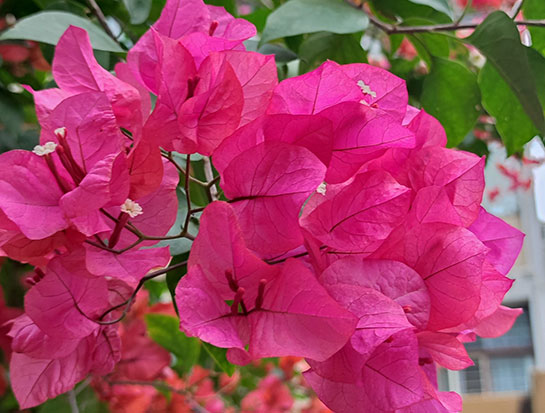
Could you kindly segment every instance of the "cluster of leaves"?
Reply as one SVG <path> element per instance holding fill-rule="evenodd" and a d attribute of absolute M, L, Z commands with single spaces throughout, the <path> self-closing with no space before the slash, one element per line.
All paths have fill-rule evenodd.
<path fill-rule="evenodd" d="M 459 397 L 436 390 L 435 363 L 456 370 L 471 365 L 462 343 L 478 334 L 489 338 L 504 333 L 520 312 L 499 306 L 512 281 L 505 277 L 520 249 L 523 235 L 481 209 L 484 161 L 476 156 L 444 148 L 458 145 L 482 155 L 487 146 L 473 131 L 482 114 L 495 117 L 488 137 L 501 138 L 510 154 L 521 151 L 524 143 L 545 131 L 543 108 L 543 21 L 526 21 L 534 47 L 524 47 L 518 27 L 524 24 L 502 11 L 473 12 L 440 0 L 371 1 L 350 3 L 339 0 L 295 0 L 236 5 L 234 1 L 214 1 L 242 20 L 199 1 L 171 1 L 164 5 L 150 1 L 62 2 L 2 3 L 10 27 L 3 31 L 2 103 L 7 105 L 4 148 L 25 147 L 34 151 L 9 151 L 0 157 L 6 172 L 0 179 L 0 243 L 3 255 L 36 267 L 25 282 L 33 286 L 25 295 L 25 315 L 9 311 L 12 326 L 3 351 L 11 362 L 11 385 L 22 407 L 31 407 L 68 390 L 91 374 L 93 389 L 115 410 L 129 403 L 159 403 L 173 410 L 187 408 L 223 411 L 230 405 L 253 411 L 290 410 L 293 403 L 286 385 L 291 373 L 283 372 L 284 381 L 246 367 L 250 381 L 226 395 L 213 368 L 233 374 L 233 364 L 261 366 L 258 359 L 283 356 L 305 357 L 310 366 L 305 379 L 328 407 L 341 412 L 365 405 L 369 411 L 459 411 Z M 174 307 L 138 311 L 137 295 L 145 285 L 152 303 L 172 299 Z M 543 18 L 540 2 L 527 0 L 522 9 L 525 18 Z M 343 63 L 369 62 L 388 68 L 408 82 L 374 66 L 325 63 L 326 58 Z M 20 295 L 21 286 L 14 275 L 0 282 Z M 89 383 L 84 381 L 67 402 L 72 407 Z M 453 35 L 462 27 L 476 30 L 467 37 Z M 20 84 L 34 96 L 36 115 L 30 110 L 31 100 Z M 309 412 L 326 409 L 313 400 Z M 166 283 L 149 280 L 166 274 Z M 291 385 L 308 398 L 308 389 Z M 462 21 L 463 13 L 480 21 Z M 518 15 L 520 3 L 509 12 Z"/>

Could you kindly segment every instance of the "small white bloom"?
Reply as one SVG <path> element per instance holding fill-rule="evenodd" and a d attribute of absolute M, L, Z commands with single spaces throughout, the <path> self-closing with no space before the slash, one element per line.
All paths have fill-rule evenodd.
<path fill-rule="evenodd" d="M 65 138 L 67 132 L 66 127 L 62 127 L 54 130 L 55 135 L 59 136 L 61 138 Z"/>
<path fill-rule="evenodd" d="M 139 204 L 135 202 L 130 199 L 127 199 L 121 207 L 121 211 L 128 214 L 131 218 L 135 218 L 137 216 L 142 214 L 143 213 L 143 209 L 142 208 Z"/>
<path fill-rule="evenodd" d="M 315 191 L 323 195 L 326 195 L 326 183 L 324 182 L 322 182 L 318 187 Z"/>
<path fill-rule="evenodd" d="M 361 89 L 364 94 L 367 94 L 373 97 L 374 98 L 378 97 L 377 96 L 376 92 L 375 92 L 367 85 L 361 80 L 358 80 L 357 84 Z"/>
<path fill-rule="evenodd" d="M 46 155 L 54 152 L 56 148 L 57 144 L 53 142 L 48 142 L 43 145 L 37 145 L 33 148 L 32 152 L 39 156 L 44 156 Z"/>

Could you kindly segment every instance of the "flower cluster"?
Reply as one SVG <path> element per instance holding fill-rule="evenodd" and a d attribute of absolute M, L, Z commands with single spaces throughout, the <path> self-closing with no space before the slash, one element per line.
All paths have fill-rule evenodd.
<path fill-rule="evenodd" d="M 405 82 L 384 70 L 364 64 L 339 65 L 329 61 L 308 74 L 278 82 L 274 57 L 246 51 L 242 42 L 256 34 L 254 26 L 200 0 L 168 1 L 159 20 L 135 45 L 113 75 L 97 64 L 86 32 L 71 26 L 58 42 L 52 72 L 59 88 L 33 92 L 41 130 L 40 143 L 32 152 L 17 150 L 0 155 L 0 251 L 7 256 L 37 266 L 25 299 L 25 314 L 12 321 L 11 385 L 22 408 L 31 407 L 68 390 L 89 374 L 106 375 L 130 350 L 121 345 L 118 321 L 124 316 L 137 291 L 153 269 L 166 267 L 171 257 L 167 247 L 153 247 L 170 229 L 176 220 L 179 171 L 184 175 L 187 195 L 192 153 L 210 156 L 221 180 L 222 196 L 206 207 L 189 257 L 188 270 L 175 290 L 182 332 L 227 350 L 228 361 L 242 365 L 262 357 L 304 356 L 311 367 L 304 376 L 319 398 L 334 412 L 373 412 L 460 411 L 459 395 L 437 391 L 435 364 L 457 370 L 472 365 L 462 343 L 478 335 L 492 338 L 508 330 L 521 310 L 500 306 L 512 282 L 506 276 L 521 248 L 523 234 L 482 209 L 484 158 L 446 148 L 446 136 L 440 124 L 425 112 L 409 106 Z M 179 237 L 194 238 L 187 230 L 192 207 L 188 199 L 188 215 Z M 172 152 L 187 154 L 185 169 L 173 161 Z M 152 111 L 149 93 L 157 97 Z"/>

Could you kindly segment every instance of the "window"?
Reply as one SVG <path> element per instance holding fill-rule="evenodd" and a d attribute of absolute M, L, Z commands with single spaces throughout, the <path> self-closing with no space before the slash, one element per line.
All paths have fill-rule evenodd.
<path fill-rule="evenodd" d="M 449 373 L 443 369 L 438 372 L 440 390 L 458 390 L 463 393 L 499 392 L 518 391 L 528 392 L 529 388 L 531 371 L 534 363 L 531 333 L 528 310 L 526 306 L 523 314 L 519 316 L 511 330 L 501 337 L 493 339 L 484 338 L 478 338 L 475 342 L 466 344 L 466 348 L 475 365 L 459 372 Z"/>

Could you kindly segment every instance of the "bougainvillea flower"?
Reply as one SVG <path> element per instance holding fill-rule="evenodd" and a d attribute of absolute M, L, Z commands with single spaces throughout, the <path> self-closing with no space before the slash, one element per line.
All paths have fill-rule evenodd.
<path fill-rule="evenodd" d="M 92 274 L 86 269 L 83 249 L 79 251 L 53 259 L 46 268 L 44 278 L 37 283 L 25 296 L 25 309 L 26 313 L 44 333 L 52 337 L 61 336 L 68 338 L 83 338 L 97 330 L 99 326 L 95 321 L 108 306 L 108 289 L 106 279 L 97 277 Z"/>
<path fill-rule="evenodd" d="M 379 345 L 370 356 L 364 356 L 354 351 L 350 352 L 349 362 L 354 365 L 362 365 L 359 380 L 352 382 L 340 381 L 330 379 L 328 370 L 322 370 L 319 375 L 314 368 L 304 373 L 304 377 L 325 404 L 335 412 L 344 413 L 352 412 L 356 410 L 364 412 L 389 412 L 409 406 L 420 401 L 424 396 L 423 383 L 420 371 L 417 338 L 411 330 L 404 330 L 394 334 L 386 341 Z"/>
<path fill-rule="evenodd" d="M 267 113 L 278 113 L 307 114 L 316 113 L 342 102 L 357 102 L 363 105 L 378 108 L 387 113 L 397 122 L 401 123 L 405 116 L 408 99 L 408 95 L 404 81 L 385 70 L 366 64 L 360 64 L 340 65 L 331 61 L 327 61 L 313 71 L 303 75 L 286 79 L 276 88 Z"/>
<path fill-rule="evenodd" d="M 69 390 L 89 373 L 108 374 L 119 360 L 121 356 L 120 349 L 121 345 L 116 326 L 103 325 L 93 322 L 90 318 L 98 319 L 103 312 L 127 297 L 109 294 L 110 287 L 119 289 L 119 281 L 113 284 L 105 279 L 94 277 L 85 270 L 82 251 L 78 253 L 59 257 L 49 263 L 44 276 L 31 290 L 25 298 L 27 313 L 15 319 L 10 334 L 13 339 L 13 355 L 10 366 L 12 389 L 22 409 L 32 407 Z M 109 320 L 114 314 L 112 313 L 104 319 Z M 39 314 L 39 308 L 44 309 L 43 314 Z M 62 325 L 66 325 L 66 330 L 62 331 Z"/>
<path fill-rule="evenodd" d="M 522 247 L 524 234 L 500 219 L 488 213 L 485 209 L 481 207 L 477 218 L 468 229 L 474 233 L 490 250 L 487 255 L 487 260 L 502 274 L 506 275 L 513 265 Z"/>
<path fill-rule="evenodd" d="M 504 306 L 499 306 L 495 312 L 481 321 L 477 326 L 473 327 L 473 331 L 481 337 L 493 338 L 498 337 L 506 333 L 513 325 L 517 317 L 524 311 L 520 308 L 511 308 Z"/>
<path fill-rule="evenodd" d="M 366 162 L 378 157 L 388 148 L 413 148 L 415 144 L 414 133 L 394 120 L 388 113 L 356 102 L 346 102 L 334 106 L 319 113 L 330 119 L 334 125 L 334 137 L 332 158 L 325 181 L 332 183 L 339 183 L 349 178 Z"/>
<path fill-rule="evenodd" d="M 324 165 L 328 165 L 332 155 L 332 122 L 326 118 L 319 115 L 297 115 L 279 114 L 261 116 L 254 121 L 238 129 L 230 136 L 224 140 L 214 153 L 213 160 L 215 168 L 221 175 L 232 159 L 247 150 L 265 141 L 276 141 L 288 143 L 307 148 L 321 160 Z"/>
<path fill-rule="evenodd" d="M 338 286 L 351 287 L 356 291 L 360 289 L 373 289 L 397 303 L 403 310 L 409 322 L 418 329 L 424 329 L 428 322 L 430 311 L 430 298 L 426 288 L 425 283 L 416 271 L 401 262 L 386 260 L 369 260 L 359 256 L 344 258 L 336 261 L 327 268 L 320 276 L 321 283 L 332 293 Z M 338 299 L 341 303 L 344 299 L 340 293 Z"/>
<path fill-rule="evenodd" d="M 152 31 L 157 57 L 157 69 L 154 73 L 153 92 L 159 96 L 156 107 L 145 126 L 145 136 L 166 149 L 187 153 L 197 152 L 210 155 L 216 147 L 239 126 L 248 123 L 264 112 L 273 90 L 277 83 L 276 68 L 273 57 L 251 52 L 211 52 L 198 66 L 188 51 L 181 43 Z M 173 60 L 182 64 L 172 64 Z"/>
<path fill-rule="evenodd" d="M 462 342 L 459 341 L 455 335 L 443 333 L 427 331 L 424 331 L 417 334 L 419 346 L 427 351 L 436 363 L 446 368 L 453 370 L 460 370 L 468 367 L 474 364 L 468 355 Z"/>
<path fill-rule="evenodd" d="M 93 50 L 87 32 L 81 28 L 70 26 L 61 37 L 57 45 L 52 67 L 54 79 L 62 90 L 74 94 L 95 91 L 104 92 L 112 107 L 119 125 L 132 131 L 136 131 L 142 124 L 142 107 L 140 93 L 131 85 L 119 79 L 100 66 L 93 55 Z"/>
<path fill-rule="evenodd" d="M 464 226 L 469 226 L 478 216 L 484 188 L 484 158 L 480 158 L 474 154 L 437 147 L 430 147 L 419 151 L 409 159 L 409 177 L 412 187 L 417 191 L 424 187 L 433 185 L 445 187 L 446 192 L 454 208 L 460 217 Z"/>
<path fill-rule="evenodd" d="M 400 185 L 386 172 L 374 171 L 366 173 L 359 174 L 346 183 L 326 186 L 325 194 L 315 193 L 305 207 L 300 222 L 305 229 L 324 244 L 336 250 L 347 252 L 358 252 L 364 254 L 369 254 L 376 250 L 394 228 L 398 226 L 408 211 L 410 203 L 410 189 Z"/>
<path fill-rule="evenodd" d="M 157 90 L 155 80 L 155 70 L 159 59 L 155 48 L 153 36 L 154 31 L 164 36 L 177 41 L 189 37 L 185 43 L 185 46 L 195 50 L 196 59 L 205 60 L 199 49 L 209 42 L 216 43 L 211 47 L 203 48 L 215 51 L 237 49 L 244 50 L 243 41 L 255 35 L 256 31 L 254 25 L 243 19 L 236 19 L 230 15 L 221 7 L 207 5 L 201 0 L 168 0 L 158 20 L 149 31 L 144 34 L 128 54 L 127 61 L 136 78 L 151 91 Z M 200 43 L 198 48 L 190 46 L 195 43 Z M 221 40 L 220 44 L 214 40 Z"/>
<path fill-rule="evenodd" d="M 473 316 L 479 305 L 482 280 L 482 268 L 488 248 L 484 246 L 474 234 L 463 228 L 447 224 L 431 223 L 411 225 L 407 224 L 396 229 L 372 257 L 396 260 L 404 263 L 418 272 L 424 280 L 431 299 L 431 310 L 428 329 L 435 330 L 452 327 L 469 320 Z M 452 308 L 458 310 L 453 313 Z"/>
<path fill-rule="evenodd" d="M 24 236 L 32 240 L 40 240 L 72 227 L 88 236 L 104 231 L 108 228 L 98 209 L 114 205 L 121 205 L 129 194 L 129 174 L 123 149 L 124 141 L 116 126 L 108 101 L 102 93 L 91 92 L 67 98 L 53 110 L 44 125 L 42 132 L 42 145 L 36 146 L 32 152 L 16 150 L 1 155 L 3 163 L 10 166 L 0 180 L 0 185 L 3 189 L 0 201 L 0 207 L 9 220 L 17 226 Z M 54 185 L 43 186 L 43 182 L 50 182 Z M 40 216 L 41 220 L 37 222 L 35 216 Z"/>
<path fill-rule="evenodd" d="M 237 214 L 249 248 L 268 258 L 284 253 L 303 244 L 303 238 L 297 223 L 300 210 L 305 201 L 324 179 L 325 167 L 316 156 L 305 148 L 280 142 L 264 142 L 243 152 L 231 161 L 222 176 L 221 184 L 226 196 L 231 200 L 231 205 Z"/>
<path fill-rule="evenodd" d="M 229 348 L 228 357 L 233 363 L 244 364 L 255 358 L 290 355 L 307 356 L 322 361 L 341 348 L 353 332 L 355 320 L 349 312 L 343 309 L 331 298 L 309 270 L 300 262 L 291 259 L 281 266 L 270 266 L 261 261 L 245 247 L 244 237 L 232 208 L 227 204 L 219 202 L 209 206 L 203 215 L 201 229 L 191 253 L 188 273 L 177 286 L 176 299 L 180 309 L 182 330 L 191 336 L 196 336 L 217 346 Z M 225 300 L 233 300 L 230 306 Z M 228 244 L 221 240 L 232 240 Z"/>
<path fill-rule="evenodd" d="M 40 404 L 47 400 L 52 398 L 73 388 L 77 383 L 85 378 L 89 373 L 108 374 L 120 357 L 120 344 L 116 329 L 110 326 L 106 326 L 99 329 L 85 338 L 80 339 L 75 349 L 62 357 L 36 358 L 31 357 L 24 353 L 14 352 L 10 363 L 11 379 L 12 388 L 21 408 L 26 409 Z M 35 338 L 40 338 L 38 333 Z M 49 342 L 45 340 L 44 344 Z"/>

